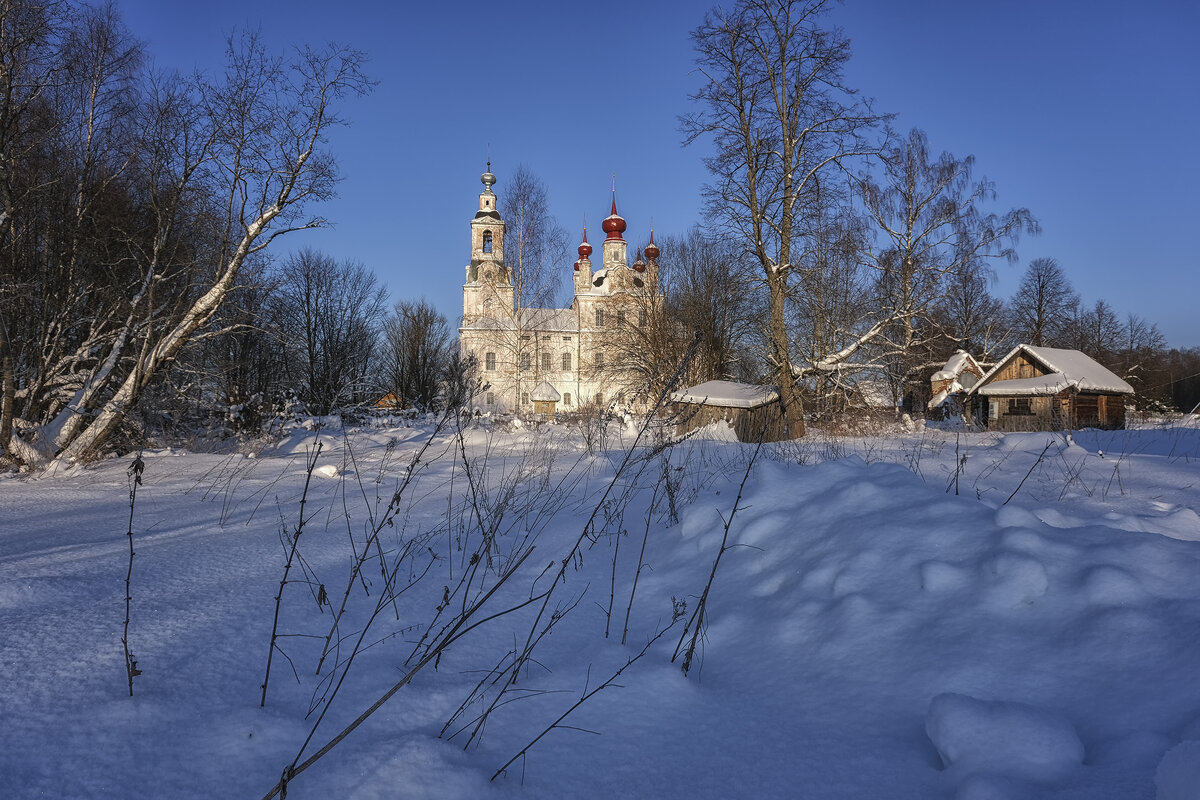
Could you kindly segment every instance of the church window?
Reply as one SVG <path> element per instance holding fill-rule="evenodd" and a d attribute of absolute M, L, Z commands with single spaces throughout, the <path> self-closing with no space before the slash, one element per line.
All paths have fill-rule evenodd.
<path fill-rule="evenodd" d="M 485 231 L 483 235 L 483 252 L 489 254 L 493 252 L 493 236 L 491 231 Z"/>
<path fill-rule="evenodd" d="M 595 354 L 595 366 L 598 370 L 604 367 L 604 351 L 597 351 Z"/>
<path fill-rule="evenodd" d="M 542 370 L 547 371 L 552 370 L 552 354 L 548 352 L 542 352 L 541 365 Z"/>
<path fill-rule="evenodd" d="M 486 397 L 486 404 L 490 406 L 495 405 L 495 392 L 487 392 Z"/>
<path fill-rule="evenodd" d="M 624 326 L 626 322 L 626 316 L 624 310 L 620 310 L 616 312 L 616 320 L 618 327 Z"/>
<path fill-rule="evenodd" d="M 531 354 L 528 352 L 522 352 L 520 360 L 520 370 L 529 370 L 531 367 Z"/>
<path fill-rule="evenodd" d="M 604 309 L 595 309 L 595 327 L 599 328 L 604 326 Z"/>
<path fill-rule="evenodd" d="M 521 401 L 523 405 L 527 405 L 529 402 L 529 392 L 523 392 Z"/>
<path fill-rule="evenodd" d="M 565 334 L 562 338 L 564 342 L 568 342 L 572 341 L 572 337 L 570 336 L 565 336 Z"/>
<path fill-rule="evenodd" d="M 595 403 L 598 405 L 603 405 L 603 394 L 598 392 L 595 396 Z"/>
<path fill-rule="evenodd" d="M 638 324 L 639 328 L 645 328 L 647 321 L 646 310 L 638 310 Z"/>
<path fill-rule="evenodd" d="M 564 400 L 564 405 L 568 406 L 571 405 L 571 393 L 567 392 L 563 394 Z"/>
<path fill-rule="evenodd" d="M 562 371 L 569 371 L 571 368 L 571 364 L 572 360 L 570 352 L 563 352 L 561 361 L 562 363 Z"/>
<path fill-rule="evenodd" d="M 485 369 L 489 371 L 494 371 L 496 368 L 496 352 L 487 352 L 485 356 Z"/>

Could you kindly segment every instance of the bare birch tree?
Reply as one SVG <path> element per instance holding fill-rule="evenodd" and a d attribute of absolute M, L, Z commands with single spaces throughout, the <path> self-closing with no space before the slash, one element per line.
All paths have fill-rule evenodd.
<path fill-rule="evenodd" d="M 711 210 L 743 243 L 757 265 L 767 296 L 769 358 L 785 409 L 788 435 L 803 435 L 803 406 L 794 376 L 785 305 L 804 230 L 804 202 L 820 175 L 856 155 L 875 150 L 867 137 L 883 118 L 843 82 L 843 70 L 850 57 L 850 42 L 839 30 L 821 27 L 821 19 L 830 4 L 827 0 L 741 0 L 729 13 L 719 9 L 709 13 L 692 35 L 704 84 L 694 97 L 702 109 L 681 119 L 687 143 L 711 136 L 716 152 L 706 163 L 715 181 L 706 189 Z"/>
<path fill-rule="evenodd" d="M 27 403 L 26 414 L 7 451 L 29 465 L 84 459 L 94 454 L 134 408 L 145 389 L 207 324 L 236 285 L 241 266 L 283 234 L 324 223 L 306 211 L 310 203 L 331 196 L 337 173 L 325 142 L 330 127 L 340 123 L 334 107 L 340 98 L 370 89 L 361 71 L 362 55 L 346 48 L 302 49 L 290 60 L 268 54 L 256 36 L 229 42 L 226 72 L 220 78 L 187 80 L 151 75 L 134 109 L 138 139 L 120 187 L 135 213 L 111 227 L 115 237 L 110 246 L 121 251 L 121 271 L 110 278 L 108 300 L 85 319 L 68 319 L 79 345 L 66 366 L 39 357 L 30 360 L 31 381 L 66 399 L 48 404 Z M 47 280 L 65 275 L 62 257 L 49 254 Z M 104 176 L 112 175 L 112 158 L 96 159 Z"/>
<path fill-rule="evenodd" d="M 928 346 L 942 334 L 931 318 L 932 307 L 946 298 L 956 277 L 969 280 L 973 275 L 989 275 L 988 260 L 1016 261 L 1014 245 L 1022 232 L 1039 233 L 1038 224 L 1027 209 L 1017 208 L 1003 214 L 985 213 L 982 205 L 995 200 L 995 186 L 985 179 L 975 180 L 972 176 L 974 157 L 958 159 L 947 152 L 933 158 L 924 132 L 913 128 L 907 139 L 886 150 L 881 161 L 883 175 L 880 182 L 866 175 L 862 182 L 863 203 L 882 241 L 880 246 L 867 253 L 867 264 L 875 273 L 880 322 L 873 348 L 891 383 L 902 392 L 913 384 L 922 368 L 932 364 Z"/>
<path fill-rule="evenodd" d="M 551 326 L 555 316 L 555 306 L 561 287 L 561 276 L 569 264 L 567 234 L 551 213 L 549 196 L 544 184 L 527 166 L 519 165 L 505 182 L 499 194 L 498 207 L 505 224 L 504 259 L 513 286 L 514 304 L 512 311 L 512 324 L 502 331 L 497 344 L 507 352 L 507 359 L 517 366 L 516 379 L 512 384 L 514 408 L 520 408 L 522 397 L 541 379 L 543 356 L 542 342 L 536 332 Z"/>

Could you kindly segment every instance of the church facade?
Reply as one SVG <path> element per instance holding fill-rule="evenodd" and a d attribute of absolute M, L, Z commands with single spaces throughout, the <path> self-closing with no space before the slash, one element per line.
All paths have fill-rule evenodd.
<path fill-rule="evenodd" d="M 494 176 L 489 170 L 482 175 L 478 210 L 470 223 L 471 253 L 463 287 L 463 313 L 459 334 L 461 353 L 475 359 L 486 388 L 473 404 L 483 413 L 534 412 L 552 403 L 558 412 L 576 411 L 582 406 L 636 403 L 632 386 L 605 356 L 616 338 L 628 333 L 629 326 L 646 326 L 647 315 L 659 307 L 657 249 L 651 230 L 649 243 L 630 265 L 625 238 L 626 221 L 618 215 L 614 191 L 610 216 L 601 223 L 605 234 L 598 264 L 594 264 L 585 228 L 572 271 L 573 299 L 567 308 L 521 308 L 516 301 L 512 276 L 504 257 L 505 223 L 498 210 Z"/>

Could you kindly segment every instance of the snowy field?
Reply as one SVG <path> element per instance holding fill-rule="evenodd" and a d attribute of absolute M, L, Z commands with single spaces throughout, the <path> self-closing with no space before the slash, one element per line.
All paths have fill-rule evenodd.
<path fill-rule="evenodd" d="M 0 798 L 258 798 L 271 792 L 291 764 L 287 798 L 960 798 L 964 800 L 1195 798 L 1200 796 L 1200 436 L 1196 424 L 1107 433 L 989 435 L 920 430 L 840 438 L 821 435 L 756 451 L 712 429 L 670 448 L 626 425 L 582 432 L 563 424 L 516 430 L 476 426 L 457 434 L 426 419 L 409 427 L 306 430 L 254 453 L 147 452 L 133 513 L 132 599 L 128 643 L 141 670 L 129 695 L 122 639 L 130 509 L 127 457 L 52 475 L 0 479 Z M 706 585 L 703 626 L 687 675 L 682 670 Z M 311 758 L 386 695 L 388 699 L 323 756 Z M 260 707 L 279 594 L 279 616 L 264 709 Z M 282 593 L 279 587 L 302 513 L 303 526 Z M 306 460 L 321 445 L 309 478 Z"/>

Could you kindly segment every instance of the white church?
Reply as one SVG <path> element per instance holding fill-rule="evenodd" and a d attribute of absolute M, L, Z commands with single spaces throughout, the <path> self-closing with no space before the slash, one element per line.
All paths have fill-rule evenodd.
<path fill-rule="evenodd" d="M 482 175 L 478 210 L 471 222 L 471 254 L 463 288 L 463 315 L 459 332 L 462 355 L 474 357 L 487 388 L 474 404 L 483 412 L 573 412 L 583 405 L 637 402 L 630 387 L 605 359 L 607 345 L 633 325 L 646 326 L 648 314 L 661 307 L 657 281 L 659 249 L 653 242 L 653 230 L 645 250 L 629 265 L 625 238 L 626 222 L 617 212 L 614 191 L 611 213 L 601 224 L 605 234 L 599 267 L 594 269 L 585 227 L 573 271 L 573 301 L 568 308 L 516 308 L 511 274 L 504 259 L 505 224 L 497 209 L 496 178 L 489 170 Z"/>

